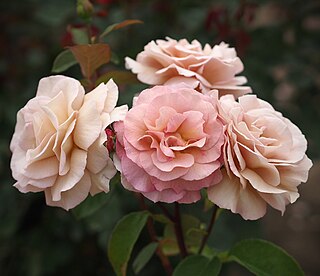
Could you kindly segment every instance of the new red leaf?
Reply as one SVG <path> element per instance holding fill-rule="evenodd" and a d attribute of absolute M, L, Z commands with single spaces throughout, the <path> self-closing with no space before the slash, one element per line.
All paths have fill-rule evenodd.
<path fill-rule="evenodd" d="M 69 48 L 73 55 L 80 65 L 83 76 L 89 79 L 95 71 L 97 69 L 104 64 L 107 64 L 110 60 L 110 48 L 107 44 L 100 43 L 96 44 L 78 45 Z"/>

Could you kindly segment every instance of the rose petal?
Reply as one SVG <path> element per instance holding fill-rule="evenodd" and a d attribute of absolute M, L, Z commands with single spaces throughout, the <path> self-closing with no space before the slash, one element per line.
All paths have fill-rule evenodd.
<path fill-rule="evenodd" d="M 122 172 L 126 179 L 134 188 L 136 190 L 140 192 L 149 192 L 154 190 L 154 188 L 150 180 L 150 176 L 145 173 L 143 169 L 138 166 L 129 159 L 124 156 L 121 160 L 121 168 Z"/>
<path fill-rule="evenodd" d="M 105 143 L 107 139 L 107 135 L 103 132 L 102 132 L 97 140 L 90 146 L 88 150 L 87 163 L 87 168 L 91 173 L 96 174 L 102 170 L 107 164 L 109 159 L 108 154 L 109 156 L 108 151 L 104 144 Z"/>
<path fill-rule="evenodd" d="M 180 200 L 185 196 L 186 192 L 182 192 L 178 194 L 173 191 L 174 190 L 168 189 L 160 192 L 158 191 L 148 192 L 144 192 L 143 195 L 149 199 L 154 202 L 162 202 L 171 203 L 176 202 Z"/>
<path fill-rule="evenodd" d="M 52 198 L 53 201 L 59 201 L 61 198 L 61 193 L 69 190 L 73 188 L 78 182 L 83 177 L 86 165 L 87 153 L 86 151 L 79 149 L 75 148 L 72 152 L 71 154 L 70 163 L 71 163 L 69 172 L 65 175 L 61 176 L 58 176 L 57 180 L 54 186 L 51 188 Z"/>
<path fill-rule="evenodd" d="M 87 150 L 99 136 L 101 132 L 102 127 L 102 123 L 100 119 L 100 114 L 96 112 L 96 103 L 92 101 L 89 101 L 80 108 L 78 116 L 76 125 L 74 131 L 74 141 L 77 146 L 84 150 Z"/>
<path fill-rule="evenodd" d="M 109 158 L 107 163 L 105 167 L 99 172 L 95 174 L 90 174 L 91 182 L 92 186 L 91 184 L 90 194 L 93 196 L 98 193 L 103 192 L 107 193 L 108 191 L 109 193 L 109 184 L 111 179 L 115 176 L 116 172 L 117 172 L 111 159 Z"/>
<path fill-rule="evenodd" d="M 254 220 L 260 218 L 265 215 L 266 211 L 266 204 L 264 200 L 252 189 L 248 188 L 248 187 L 244 189 L 237 178 L 230 179 L 224 172 L 223 180 L 218 184 L 208 188 L 208 198 L 217 205 L 221 208 L 229 209 L 234 213 L 238 213 L 245 219 Z"/>
<path fill-rule="evenodd" d="M 47 205 L 52 206 L 56 206 L 61 207 L 68 211 L 68 210 L 73 208 L 83 201 L 87 196 L 88 196 L 91 184 L 89 173 L 85 172 L 81 179 L 80 179 L 74 187 L 69 190 L 62 192 L 60 197 L 56 200 L 52 194 L 52 189 L 46 189 L 45 191 L 46 201 Z"/>

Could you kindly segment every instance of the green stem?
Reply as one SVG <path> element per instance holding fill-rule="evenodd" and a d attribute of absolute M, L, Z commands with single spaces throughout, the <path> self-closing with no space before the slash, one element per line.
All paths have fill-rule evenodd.
<path fill-rule="evenodd" d="M 148 231 L 151 241 L 156 242 L 158 242 L 158 247 L 156 251 L 157 256 L 158 256 L 167 275 L 170 276 L 172 275 L 173 271 L 171 264 L 168 258 L 163 252 L 160 244 L 158 239 L 157 238 L 156 232 L 151 218 L 149 217 L 147 221 L 147 227 Z M 142 194 L 139 194 L 139 201 L 141 209 L 149 211 L 147 206 L 144 200 L 144 198 Z"/>
<path fill-rule="evenodd" d="M 219 209 L 217 205 L 214 205 L 209 225 L 208 226 L 206 233 L 203 237 L 201 244 L 198 251 L 198 254 L 201 254 L 205 246 L 213 228 L 215 222 L 217 217 L 217 213 Z"/>
<path fill-rule="evenodd" d="M 181 221 L 180 211 L 179 207 L 179 203 L 175 202 L 175 210 L 174 223 L 174 227 L 177 241 L 180 251 L 181 257 L 184 259 L 188 254 L 185 243 L 184 238 Z"/>
<path fill-rule="evenodd" d="M 157 202 L 156 204 L 157 204 L 164 214 L 170 221 L 174 222 L 175 219 L 174 218 L 168 210 L 161 202 Z"/>

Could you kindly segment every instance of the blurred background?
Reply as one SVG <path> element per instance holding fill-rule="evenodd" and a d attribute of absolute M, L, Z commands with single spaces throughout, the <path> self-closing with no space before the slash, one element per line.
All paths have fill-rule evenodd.
<path fill-rule="evenodd" d="M 283 217 L 279 212 L 270 209 L 264 218 L 253 222 L 243 221 L 239 216 L 224 212 L 217 222 L 209 242 L 221 250 L 227 249 L 238 240 L 245 237 L 262 237 L 280 245 L 298 260 L 307 275 L 320 275 L 320 106 L 320 2 L 315 0 L 298 1 L 293 0 L 273 1 L 259 0 L 203 1 L 181 0 L 177 1 L 165 0 L 93 0 L 95 15 L 92 26 L 92 33 L 102 31 L 106 26 L 127 19 L 141 19 L 144 25 L 134 25 L 110 34 L 105 40 L 116 54 L 116 62 L 111 69 L 124 69 L 124 56 L 135 57 L 149 41 L 165 37 L 195 39 L 212 45 L 224 41 L 235 47 L 245 66 L 244 74 L 248 79 L 248 83 L 259 97 L 268 101 L 278 110 L 300 127 L 309 142 L 308 155 L 314 162 L 308 182 L 300 186 L 301 198 L 294 204 L 288 207 Z M 75 0 L 13 0 L 0 2 L 0 54 L 0 175 L 0 275 L 25 275 L 29 276 L 50 275 L 114 275 L 106 255 L 107 241 L 114 225 L 123 215 L 139 208 L 135 197 L 117 186 L 110 199 L 94 214 L 80 218 L 76 212 L 67 212 L 61 209 L 46 207 L 43 194 L 22 194 L 12 187 L 14 181 L 11 176 L 9 143 L 14 130 L 16 113 L 35 94 L 39 78 L 50 75 L 54 59 L 65 47 L 73 44 L 70 29 L 83 27 L 84 22 L 77 17 Z M 140 275 L 165 275 L 158 260 L 155 256 L 148 265 L 141 271 Z M 120 103 L 128 102 L 133 94 L 142 89 L 143 85 L 120 86 Z M 184 206 L 184 211 L 208 222 L 209 215 L 202 211 L 203 207 L 200 203 L 193 206 Z M 251 275 L 238 265 L 227 265 L 220 275 Z M 80 69 L 76 65 L 64 74 L 80 79 Z M 146 245 L 148 237 L 144 232 L 137 245 Z M 130 269 L 128 275 L 134 275 Z"/>

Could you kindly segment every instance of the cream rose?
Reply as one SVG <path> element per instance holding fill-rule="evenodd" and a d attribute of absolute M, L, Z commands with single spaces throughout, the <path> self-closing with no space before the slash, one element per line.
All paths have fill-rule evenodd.
<path fill-rule="evenodd" d="M 287 204 L 295 202 L 299 195 L 297 187 L 300 183 L 307 180 L 309 170 L 312 165 L 311 161 L 306 155 L 307 141 L 297 126 L 273 109 L 271 105 L 253 95 L 246 95 L 239 98 L 237 103 L 231 94 L 220 98 L 220 114 L 226 122 L 226 141 L 224 147 L 224 156 L 225 166 L 224 177 L 220 183 L 208 189 L 208 198 L 219 206 L 240 214 L 244 219 L 258 219 L 266 213 L 267 203 L 283 213 Z"/>
<path fill-rule="evenodd" d="M 126 59 L 126 67 L 136 74 L 140 81 L 152 85 L 167 84 L 169 85 L 184 82 L 201 92 L 207 92 L 213 89 L 218 89 L 221 96 L 229 93 L 238 96 L 251 92 L 251 88 L 246 86 L 239 86 L 247 82 L 245 76 L 234 76 L 243 71 L 243 65 L 234 48 L 230 48 L 229 45 L 222 42 L 212 48 L 207 44 L 203 47 L 197 40 L 193 40 L 190 44 L 185 38 L 178 41 L 167 37 L 167 40 L 160 40 L 152 41 L 146 45 L 143 51 L 137 55 L 136 61 L 128 57 Z"/>
<path fill-rule="evenodd" d="M 53 206 L 59 206 L 67 210 L 73 208 L 85 199 L 89 193 L 93 195 L 102 191 L 109 192 L 109 181 L 114 175 L 116 171 L 112 161 L 104 144 L 107 139 L 105 128 L 113 122 L 124 118 L 127 110 L 127 106 L 115 107 L 118 96 L 118 89 L 115 83 L 111 80 L 106 84 L 101 84 L 86 95 L 82 86 L 77 80 L 63 76 L 51 76 L 40 80 L 36 96 L 32 99 L 18 112 L 15 130 L 10 146 L 12 152 L 11 167 L 13 176 L 17 181 L 14 186 L 22 192 L 37 192 L 44 191 L 47 204 Z"/>

